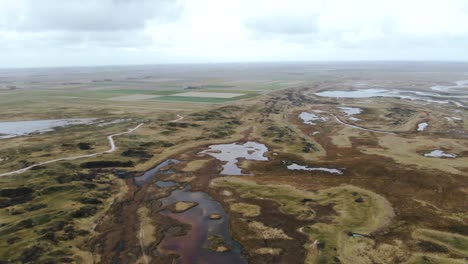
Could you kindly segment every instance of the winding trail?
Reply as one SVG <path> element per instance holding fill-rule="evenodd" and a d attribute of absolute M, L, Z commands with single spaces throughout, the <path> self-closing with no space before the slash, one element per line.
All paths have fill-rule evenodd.
<path fill-rule="evenodd" d="M 335 115 L 334 116 L 337 122 L 346 126 L 347 126 L 358 129 L 371 132 L 387 134 L 392 135 L 396 135 L 396 133 L 392 132 L 391 132 L 380 130 L 366 128 L 355 125 L 353 125 L 343 121 Z"/>
<path fill-rule="evenodd" d="M 177 122 L 183 119 L 184 119 L 184 117 L 178 114 L 177 115 L 178 118 L 174 120 L 170 121 L 171 122 Z"/>
<path fill-rule="evenodd" d="M 36 167 L 56 162 L 60 161 L 73 160 L 83 158 L 93 157 L 104 154 L 114 152 L 117 148 L 114 141 L 113 137 L 131 133 L 139 128 L 144 125 L 144 123 L 140 123 L 140 124 L 133 128 L 129 129 L 127 131 L 114 134 L 108 136 L 107 138 L 109 142 L 110 148 L 109 150 L 95 153 L 77 156 L 62 158 L 47 161 L 38 163 L 25 168 L 14 171 L 9 172 L 0 174 L 0 177 L 6 176 L 23 173 L 24 172 Z"/>

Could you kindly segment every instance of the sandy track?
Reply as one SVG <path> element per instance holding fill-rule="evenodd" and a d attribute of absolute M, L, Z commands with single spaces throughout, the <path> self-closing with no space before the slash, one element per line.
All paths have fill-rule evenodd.
<path fill-rule="evenodd" d="M 114 141 L 113 137 L 125 134 L 127 134 L 131 133 L 139 128 L 145 124 L 141 123 L 134 128 L 128 129 L 128 131 L 118 133 L 110 135 L 107 138 L 109 142 L 110 148 L 110 149 L 106 151 L 89 154 L 77 156 L 62 158 L 47 161 L 38 163 L 22 169 L 5 173 L 1 174 L 0 173 L 0 177 L 6 176 L 23 173 L 24 172 L 36 167 L 60 161 L 73 160 L 83 158 L 93 157 L 104 154 L 114 152 L 117 148 Z"/>
<path fill-rule="evenodd" d="M 114 141 L 113 137 L 131 133 L 139 128 L 144 125 L 144 123 L 140 123 L 140 124 L 133 128 L 129 129 L 126 131 L 110 135 L 107 138 L 109 142 L 110 148 L 110 149 L 106 151 L 89 154 L 77 156 L 56 159 L 38 163 L 22 169 L 5 173 L 0 174 L 0 177 L 6 176 L 23 173 L 24 172 L 36 167 L 60 161 L 73 160 L 83 158 L 93 157 L 104 154 L 114 152 L 117 148 Z M 178 114 L 177 115 L 177 119 L 170 121 L 171 122 L 177 122 L 183 119 L 184 117 Z"/>
<path fill-rule="evenodd" d="M 396 135 L 396 133 L 387 131 L 372 129 L 362 127 L 355 125 L 350 124 L 343 121 L 336 116 L 334 116 L 337 122 L 343 125 L 358 129 L 371 132 L 387 134 L 394 135 Z"/>
<path fill-rule="evenodd" d="M 171 122 L 177 122 L 183 119 L 184 117 L 178 114 L 177 115 L 178 118 L 174 120 L 170 121 Z"/>

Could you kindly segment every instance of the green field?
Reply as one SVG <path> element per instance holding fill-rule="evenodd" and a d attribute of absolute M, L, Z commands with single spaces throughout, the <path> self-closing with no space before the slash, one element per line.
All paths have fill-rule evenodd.
<path fill-rule="evenodd" d="M 151 100 L 162 101 L 167 101 L 184 102 L 205 103 L 214 103 L 216 104 L 230 102 L 243 99 L 252 98 L 256 96 L 256 94 L 254 93 L 250 93 L 242 96 L 231 98 L 221 98 L 199 97 L 177 96 L 163 96 L 155 98 Z"/>

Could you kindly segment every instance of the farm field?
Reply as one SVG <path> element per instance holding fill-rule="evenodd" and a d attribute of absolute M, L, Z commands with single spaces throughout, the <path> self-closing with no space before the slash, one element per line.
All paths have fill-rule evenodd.
<path fill-rule="evenodd" d="M 0 125 L 20 121 L 76 119 L 87 121 L 37 128 L 30 121 L 27 132 L 23 126 L 0 133 L 0 263 L 210 263 L 466 263 L 468 255 L 468 174 L 468 86 L 454 84 L 468 79 L 468 64 L 458 63 L 320 63 L 172 65 L 51 69 L 0 70 Z"/>

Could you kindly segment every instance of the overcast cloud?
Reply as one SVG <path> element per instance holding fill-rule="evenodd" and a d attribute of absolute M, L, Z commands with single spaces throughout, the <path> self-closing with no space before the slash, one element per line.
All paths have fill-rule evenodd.
<path fill-rule="evenodd" d="M 234 1 L 210 0 L 0 0 L 0 68 L 21 67 L 142 64 L 209 62 L 356 60 L 468 60 L 468 1 L 464 0 L 292 0 L 285 1 L 265 0 L 240 0 Z"/>

